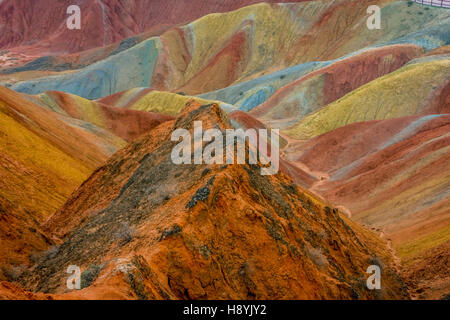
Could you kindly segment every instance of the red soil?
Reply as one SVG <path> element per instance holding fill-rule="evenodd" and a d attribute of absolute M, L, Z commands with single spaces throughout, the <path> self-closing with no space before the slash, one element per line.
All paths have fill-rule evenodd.
<path fill-rule="evenodd" d="M 424 112 L 426 114 L 450 114 L 450 76 L 448 80 L 440 89 L 441 90 L 436 90 L 433 95 L 429 98 L 429 102 L 428 107 Z"/>
<path fill-rule="evenodd" d="M 70 0 L 57 1 L 47 0 L 5 0 L 0 3 L 0 20 L 5 22 L 0 38 L 0 48 L 14 48 L 18 52 L 26 52 L 30 54 L 40 56 L 51 53 L 71 53 L 97 47 L 105 46 L 110 44 L 146 31 L 152 34 L 157 35 L 173 26 L 191 21 L 210 13 L 230 11 L 248 5 L 263 1 L 257 0 L 241 0 L 219 1 L 188 0 L 177 1 L 176 5 L 166 1 L 140 0 L 135 0 L 124 2 L 118 0 L 100 1 L 102 0 L 85 1 L 80 4 L 82 19 L 81 30 L 70 30 L 66 27 L 67 9 L 74 2 Z M 300 1 L 270 0 L 268 2 L 298 2 Z"/>
<path fill-rule="evenodd" d="M 447 194 L 450 187 L 449 180 L 450 154 L 447 150 L 450 146 L 450 115 L 443 115 L 420 123 L 421 116 L 415 116 L 386 120 L 357 123 L 340 128 L 295 146 L 291 146 L 287 152 L 289 159 L 307 167 L 311 172 L 320 173 L 327 178 L 313 185 L 312 189 L 336 206 L 343 206 L 350 212 L 352 219 L 381 229 L 391 240 L 395 249 L 410 248 L 403 252 L 404 274 L 416 298 L 441 298 L 450 285 L 448 271 L 448 255 L 444 248 L 448 247 L 448 237 L 441 231 L 450 224 L 450 200 Z M 444 243 L 437 248 L 435 243 Z M 420 240 L 420 244 L 411 245 Z"/>
<path fill-rule="evenodd" d="M 415 185 L 425 177 L 431 179 L 439 175 L 448 162 L 448 155 L 444 154 L 435 162 L 423 166 L 416 175 L 406 176 L 404 180 L 381 192 L 376 192 L 388 181 L 393 177 L 400 175 L 411 166 L 418 163 L 428 155 L 450 144 L 450 137 L 445 137 L 450 129 L 450 116 L 442 116 L 431 120 L 417 128 L 417 132 L 413 132 L 412 136 L 407 136 L 391 145 L 381 147 L 402 130 L 423 116 L 413 116 L 394 119 L 351 124 L 315 138 L 288 151 L 288 159 L 302 163 L 312 170 L 325 172 L 330 176 L 330 180 L 323 182 L 317 187 L 317 191 L 334 203 L 339 203 L 354 209 L 359 212 L 369 209 Z M 338 170 L 348 165 L 350 170 Z M 370 196 L 375 193 L 376 197 Z M 389 171 L 389 175 L 384 174 Z"/>
<path fill-rule="evenodd" d="M 52 295 L 37 294 L 27 291 L 23 289 L 18 285 L 13 283 L 4 281 L 0 281 L 0 300 L 53 300 Z"/>
<path fill-rule="evenodd" d="M 408 288 L 409 286 L 413 298 L 422 299 L 448 299 L 448 288 L 450 281 L 450 243 L 449 241 L 437 247 L 422 255 L 408 266 L 404 271 L 404 275 L 407 280 Z M 434 290 L 430 291 L 431 286 Z"/>

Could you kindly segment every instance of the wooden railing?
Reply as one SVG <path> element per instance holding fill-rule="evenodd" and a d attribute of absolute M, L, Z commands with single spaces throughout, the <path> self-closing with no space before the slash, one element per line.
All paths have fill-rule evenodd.
<path fill-rule="evenodd" d="M 450 0 L 413 0 L 417 3 L 425 5 L 428 5 L 440 7 L 450 8 Z"/>

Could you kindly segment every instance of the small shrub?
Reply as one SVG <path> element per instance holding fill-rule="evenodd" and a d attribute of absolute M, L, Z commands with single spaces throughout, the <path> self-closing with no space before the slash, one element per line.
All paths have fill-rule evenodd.
<path fill-rule="evenodd" d="M 103 268 L 103 266 L 99 265 L 91 265 L 90 267 L 81 274 L 81 289 L 91 286 L 98 276 Z"/>
<path fill-rule="evenodd" d="M 25 265 L 20 265 L 18 266 L 11 266 L 5 267 L 7 266 L 2 267 L 2 272 L 7 281 L 14 282 L 18 281 L 23 272 L 25 271 L 26 267 Z"/>
<path fill-rule="evenodd" d="M 164 229 L 159 239 L 159 241 L 161 241 L 167 237 L 169 237 L 178 234 L 182 231 L 182 228 L 177 224 L 175 224 L 171 229 L 167 228 Z"/>
<path fill-rule="evenodd" d="M 450 293 L 446 293 L 448 294 L 444 294 L 440 299 L 441 300 L 450 300 Z"/>
<path fill-rule="evenodd" d="M 42 252 L 35 251 L 29 255 L 29 259 L 32 264 L 36 264 L 42 260 L 44 256 L 44 254 L 46 253 Z"/>
<path fill-rule="evenodd" d="M 45 255 L 45 260 L 50 259 L 52 259 L 56 257 L 59 252 L 60 247 L 59 245 L 55 245 L 51 247 L 46 251 L 45 250 L 44 257 Z"/>

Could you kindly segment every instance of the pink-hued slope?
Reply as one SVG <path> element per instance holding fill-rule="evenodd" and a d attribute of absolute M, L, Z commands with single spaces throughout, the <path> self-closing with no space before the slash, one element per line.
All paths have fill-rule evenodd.
<path fill-rule="evenodd" d="M 138 0 L 123 1 L 117 0 L 102 0 L 82 1 L 64 0 L 60 1 L 46 0 L 5 0 L 0 3 L 0 20 L 4 23 L 0 35 L 0 48 L 8 48 L 21 47 L 24 51 L 34 54 L 65 52 L 70 53 L 107 45 L 144 32 L 149 32 L 156 35 L 173 26 L 191 21 L 210 13 L 231 11 L 247 5 L 262 2 L 261 0 L 239 0 L 217 1 L 189 0 L 166 1 Z M 65 12 L 70 5 L 80 5 L 82 21 L 81 30 L 69 30 L 65 24 L 69 15 Z M 269 0 L 267 2 L 300 2 L 302 1 Z"/>

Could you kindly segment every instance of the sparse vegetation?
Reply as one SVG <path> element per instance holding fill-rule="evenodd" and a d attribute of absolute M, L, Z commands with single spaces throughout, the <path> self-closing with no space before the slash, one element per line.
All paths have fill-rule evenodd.
<path fill-rule="evenodd" d="M 26 266 L 22 264 L 23 265 L 13 266 L 2 266 L 2 272 L 7 281 L 14 282 L 18 281 L 23 272 L 25 271 L 26 267 Z"/>
<path fill-rule="evenodd" d="M 91 265 L 90 267 L 81 274 L 81 289 L 86 288 L 92 285 L 92 284 L 96 279 L 100 273 L 104 266 L 100 265 Z"/>
<path fill-rule="evenodd" d="M 205 186 L 197 190 L 192 199 L 186 204 L 186 208 L 192 209 L 196 205 L 198 201 L 203 201 L 207 200 L 210 193 L 210 187 L 211 187 L 214 180 L 214 177 L 212 177 Z"/>
<path fill-rule="evenodd" d="M 43 252 L 36 251 L 31 253 L 30 252 L 29 259 L 32 264 L 35 264 L 41 261 L 44 256 L 45 253 Z"/>
<path fill-rule="evenodd" d="M 171 228 L 170 229 L 168 228 L 164 229 L 160 237 L 159 241 L 162 241 L 164 238 L 175 235 L 181 232 L 182 230 L 182 228 L 177 224 L 176 224 Z"/>
<path fill-rule="evenodd" d="M 44 253 L 44 259 L 46 260 L 55 258 L 56 256 L 59 252 L 60 247 L 57 245 L 55 245 L 50 248 Z"/>

